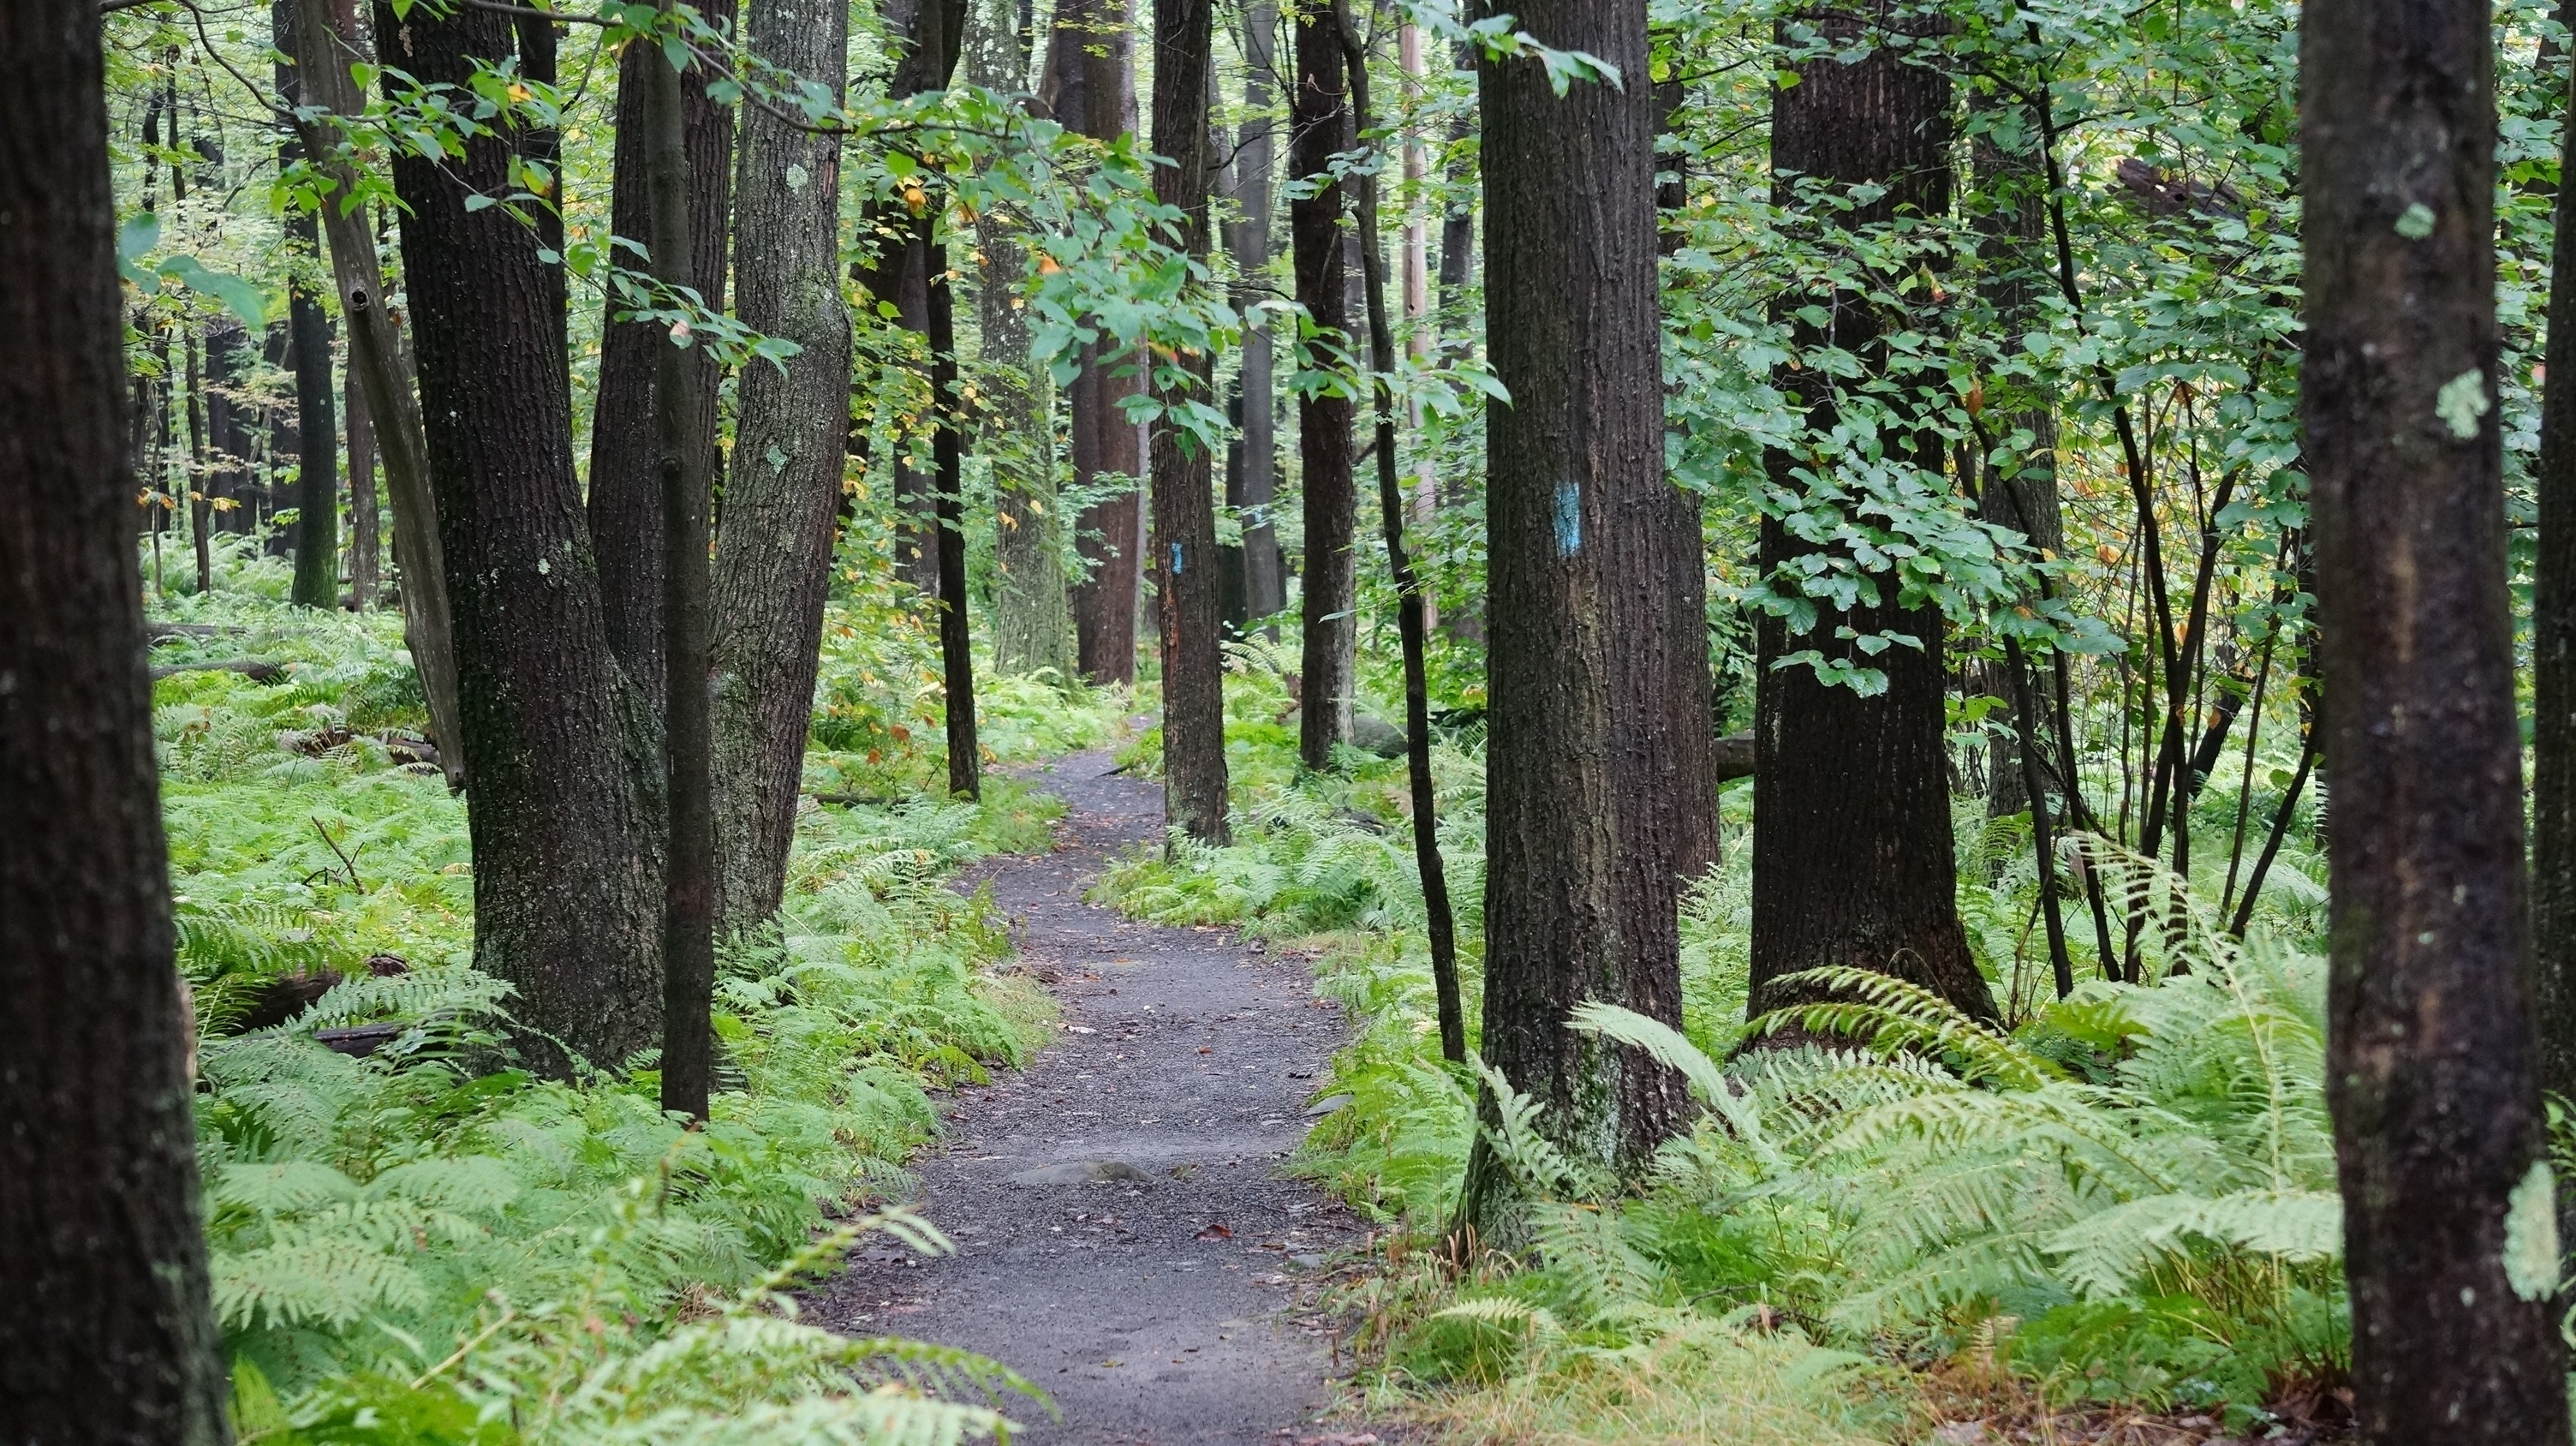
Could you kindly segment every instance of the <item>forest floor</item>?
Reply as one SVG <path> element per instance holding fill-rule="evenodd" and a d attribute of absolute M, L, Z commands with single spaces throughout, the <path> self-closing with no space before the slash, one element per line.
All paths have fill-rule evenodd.
<path fill-rule="evenodd" d="M 956 1242 L 955 1255 L 926 1259 L 894 1243 L 866 1251 L 821 1291 L 815 1320 L 852 1335 L 897 1334 L 971 1349 L 1015 1369 L 1052 1397 L 1062 1421 L 1012 1402 L 1038 1446 L 1348 1446 L 1394 1439 L 1388 1431 L 1322 1420 L 1335 1401 L 1334 1321 L 1314 1306 L 1317 1285 L 1363 1242 L 1362 1224 L 1337 1202 L 1283 1169 L 1312 1120 L 1309 1101 L 1345 1031 L 1338 1013 L 1314 996 L 1307 960 L 1236 942 L 1231 931 L 1134 923 L 1085 896 L 1111 858 L 1161 836 L 1161 787 L 1116 773 L 1106 751 L 1071 755 L 1021 774 L 1068 805 L 1054 852 L 990 859 L 965 873 L 960 888 L 988 887 L 1018 936 L 1019 966 L 1052 991 L 1062 1010 L 1057 1041 L 1023 1069 L 956 1092 L 941 1147 L 917 1161 L 918 1211 Z"/>

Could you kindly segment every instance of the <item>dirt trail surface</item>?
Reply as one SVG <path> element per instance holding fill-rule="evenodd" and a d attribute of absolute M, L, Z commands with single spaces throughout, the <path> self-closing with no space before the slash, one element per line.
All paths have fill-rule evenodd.
<path fill-rule="evenodd" d="M 1317 1422 L 1332 1398 L 1329 1336 L 1296 1312 L 1300 1289 L 1336 1252 L 1359 1245 L 1362 1228 L 1341 1206 L 1281 1170 L 1312 1120 L 1307 1103 L 1343 1033 L 1340 1015 L 1314 1001 L 1306 961 L 1245 948 L 1228 931 L 1169 928 L 1131 922 L 1083 898 L 1110 857 L 1161 834 L 1160 786 L 1112 774 L 1109 754 L 1068 756 L 1027 776 L 1070 806 L 1054 853 L 987 861 L 964 884 L 987 883 L 1020 937 L 1020 961 L 1060 999 L 1063 1028 L 1029 1068 L 959 1092 L 941 1148 L 918 1162 L 919 1210 L 957 1242 L 956 1256 L 925 1260 L 893 1244 L 868 1250 L 821 1294 L 818 1321 L 851 1334 L 899 1334 L 972 1349 L 1014 1368 L 1054 1397 L 1061 1424 L 1022 1403 L 1009 1408 L 1041 1446 L 1339 1443 L 1372 1440 L 1361 1428 Z"/>

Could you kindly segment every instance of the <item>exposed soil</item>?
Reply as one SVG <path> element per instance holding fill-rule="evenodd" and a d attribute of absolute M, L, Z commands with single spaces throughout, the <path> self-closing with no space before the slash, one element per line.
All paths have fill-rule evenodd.
<path fill-rule="evenodd" d="M 1042 1446 L 1358 1443 L 1386 1435 L 1317 1421 L 1332 1399 L 1331 1324 L 1299 1309 L 1313 1279 L 1363 1239 L 1359 1221 L 1316 1189 L 1281 1172 L 1312 1119 L 1308 1104 L 1344 1031 L 1339 1014 L 1314 998 L 1307 961 L 1238 943 L 1228 930 L 1167 928 L 1129 921 L 1083 898 L 1110 856 L 1161 835 L 1160 786 L 1113 774 L 1109 754 L 1066 757 L 1028 776 L 1070 805 L 1054 853 L 987 861 L 962 886 L 988 884 L 1020 938 L 1020 962 L 1062 1002 L 1062 1031 L 1028 1069 L 956 1094 L 943 1146 L 917 1163 L 920 1211 L 958 1243 L 956 1256 L 926 1260 L 894 1245 L 869 1250 L 821 1293 L 816 1319 L 851 1334 L 899 1334 L 967 1348 L 1011 1366 L 1053 1396 L 1061 1423 L 1022 1403 L 1007 1408 Z"/>

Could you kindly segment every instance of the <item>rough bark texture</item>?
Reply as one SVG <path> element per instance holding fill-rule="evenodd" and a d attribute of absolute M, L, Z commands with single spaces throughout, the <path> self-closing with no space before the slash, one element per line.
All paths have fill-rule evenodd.
<path fill-rule="evenodd" d="M 851 334 L 839 284 L 840 138 L 810 133 L 755 107 L 744 111 L 736 202 L 736 307 L 743 324 L 802 347 L 782 368 L 756 363 L 740 372 L 735 458 L 726 486 L 712 574 L 714 778 L 718 859 L 716 919 L 720 935 L 752 925 L 778 909 L 797 810 L 847 446 Z M 827 0 L 752 0 L 746 10 L 750 49 L 761 59 L 841 95 L 846 75 L 847 7 Z"/>
<path fill-rule="evenodd" d="M 653 391 L 664 330 L 654 324 L 610 319 L 603 323 L 592 426 L 587 501 L 588 526 L 598 552 L 598 571 L 614 653 L 658 715 L 664 685 L 662 601 L 665 548 Z M 690 224 L 692 273 L 707 307 L 721 311 L 727 267 L 732 110 L 707 98 L 708 71 L 694 66 L 683 77 L 687 157 L 693 174 L 719 179 L 692 189 Z M 647 165 L 642 153 L 646 122 L 647 63 L 666 64 L 657 47 L 630 45 L 620 60 L 610 216 L 612 234 L 650 251 Z M 719 369 L 708 365 L 695 371 L 693 431 L 707 439 L 699 464 L 711 478 L 719 472 L 714 439 Z M 698 7 L 711 23 L 730 23 L 734 0 L 710 0 Z M 630 270 L 651 271 L 648 259 L 621 247 L 616 260 Z M 622 304 L 612 297 L 607 308 L 613 317 Z"/>
<path fill-rule="evenodd" d="M 1356 500 L 1353 466 L 1354 402 L 1348 397 L 1304 394 L 1298 400 L 1304 544 L 1301 593 L 1300 756 L 1305 768 L 1329 768 L 1333 747 L 1351 741 L 1353 725 L 1353 670 L 1356 641 L 1354 543 Z M 1355 145 L 1336 14 L 1326 6 L 1305 2 L 1295 13 L 1295 87 L 1292 97 L 1288 163 L 1291 176 L 1301 179 L 1325 174 L 1331 158 Z M 1290 201 L 1295 296 L 1320 334 L 1320 343 L 1346 353 L 1350 348 L 1348 301 L 1351 288 L 1342 225 L 1346 196 L 1339 181 Z"/>
<path fill-rule="evenodd" d="M 1227 787 L 1213 505 L 1212 450 L 1165 414 L 1152 423 L 1153 576 L 1156 587 L 1161 654 L 1163 750 L 1167 823 L 1204 842 L 1227 841 Z M 1180 241 L 1189 255 L 1204 262 L 1209 248 L 1209 101 L 1213 39 L 1212 0 L 1155 0 L 1154 149 L 1173 163 L 1154 170 L 1155 199 L 1184 213 Z M 1209 390 L 1210 358 L 1197 355 L 1165 369 L 1187 373 L 1188 380 L 1157 385 L 1157 397 L 1172 408 Z"/>
<path fill-rule="evenodd" d="M 383 267 L 366 213 L 325 206 L 322 217 L 335 281 L 349 329 L 349 361 L 384 461 L 407 646 L 420 676 L 442 765 L 452 789 L 464 785 L 467 750 L 445 560 L 420 406 L 411 364 L 394 315 L 380 303 L 385 291 Z M 369 58 L 357 43 L 355 5 L 335 0 L 298 0 L 298 69 L 312 104 L 336 116 L 356 116 L 364 106 L 350 67 Z M 341 188 L 355 187 L 355 169 L 339 158 L 335 136 L 318 117 L 297 123 L 308 154 L 331 157 L 321 167 Z"/>
<path fill-rule="evenodd" d="M 1228 504 L 1237 509 L 1242 525 L 1239 565 L 1245 619 L 1274 615 L 1285 607 L 1285 572 L 1272 513 L 1278 484 L 1273 338 L 1267 327 L 1248 327 L 1242 338 L 1237 392 L 1239 436 L 1228 475 Z M 1248 115 L 1238 134 L 1230 168 L 1231 196 L 1241 214 L 1224 229 L 1238 278 L 1238 304 L 1248 304 L 1269 282 L 1276 177 L 1274 159 L 1278 9 L 1273 0 L 1256 0 L 1244 8 L 1244 105 Z"/>
<path fill-rule="evenodd" d="M 2302 406 L 2317 561 L 2326 756 L 2332 765 L 2328 1099 L 2334 1116 L 2353 1319 L 2353 1376 L 2360 1440 L 2375 1445 L 2561 1441 L 2570 1430 L 2554 1305 L 2556 1244 L 2514 1228 L 2551 1224 L 2529 981 L 2522 808 L 2496 380 L 2492 54 L 2488 10 L 2467 0 L 2320 0 L 2301 27 L 2305 361 Z M 2543 1281 L 2514 1268 L 2540 1246 Z"/>
<path fill-rule="evenodd" d="M 511 138 L 485 135 L 445 164 L 396 159 L 407 292 L 419 322 L 416 343 L 428 453 L 450 578 L 469 767 L 478 965 L 518 986 L 516 1017 L 605 1067 L 660 1042 L 663 801 L 653 708 L 611 652 L 606 610 L 572 465 L 566 356 L 553 344 L 552 282 L 536 236 L 497 208 L 466 212 L 465 196 L 505 185 Z M 466 82 L 473 58 L 508 55 L 508 17 L 469 8 L 444 21 L 422 8 L 398 18 L 385 0 L 376 11 L 388 63 L 428 84 Z"/>
<path fill-rule="evenodd" d="M 0 602 L 10 621 L 0 641 L 0 879 L 0 1177 L 0 1433 L 11 1441 L 213 1445 L 227 1441 L 226 1389 L 205 1264 L 187 1058 L 194 1037 L 177 978 L 133 535 L 134 478 L 127 449 L 100 24 L 94 0 L 34 0 L 0 9 L 0 306 L 18 355 L 0 374 Z"/>
<path fill-rule="evenodd" d="M 1045 376 L 1031 366 L 1032 332 L 1020 294 L 1029 266 L 1027 247 L 1009 218 L 989 213 L 977 219 L 975 249 L 982 255 L 976 293 L 980 336 L 978 432 L 980 451 L 992 461 L 996 503 L 995 575 L 992 579 L 995 670 L 1006 675 L 1051 672 L 1061 682 L 1075 676 L 1074 631 L 1063 560 L 1064 522 L 1059 509 Z M 968 81 L 1007 95 L 1021 92 L 1027 83 L 1030 38 L 1015 0 L 979 0 L 969 24 L 966 70 Z"/>
<path fill-rule="evenodd" d="M 381 550 L 380 505 L 376 477 L 376 444 L 360 378 L 352 371 L 344 374 L 344 414 L 346 431 L 351 522 L 350 549 L 351 609 L 362 613 L 376 606 L 381 585 Z"/>
<path fill-rule="evenodd" d="M 289 286 L 291 352 L 296 394 L 296 520 L 292 601 L 310 607 L 335 610 L 338 604 L 338 471 L 332 371 L 332 324 L 310 285 L 298 277 Z M 272 24 L 278 50 L 286 56 L 294 54 L 295 0 L 272 0 Z M 313 215 L 290 216 L 285 227 L 299 255 L 319 255 L 319 229 Z M 274 68 L 281 105 L 290 110 L 304 103 L 296 67 L 282 60 Z M 278 150 L 282 165 L 301 157 L 302 145 L 290 129 Z"/>
<path fill-rule="evenodd" d="M 2534 724 L 2531 786 L 2533 975 L 2543 1089 L 2576 1100 L 2576 211 L 2562 190 L 2556 210 L 2540 450 L 2533 474 L 2538 511 L 2532 608 Z M 2576 154 L 2576 128 L 2569 129 L 2561 162 Z"/>
<path fill-rule="evenodd" d="M 1974 1015 L 1992 1019 L 1996 1007 L 1970 953 L 1957 912 L 1945 740 L 1943 621 L 1936 609 L 1899 607 L 1893 577 L 1877 576 L 1878 601 L 1838 610 L 1819 604 L 1815 626 L 1800 634 L 1769 614 L 1759 620 L 1750 1010 L 1760 1014 L 1789 1000 L 1778 979 L 1829 964 L 1891 972 L 1933 990 Z M 1807 63 L 1798 84 L 1774 90 L 1772 168 L 1844 186 L 1883 185 L 1880 197 L 1839 216 L 1852 227 L 1908 212 L 1939 216 L 1949 209 L 1949 79 L 1937 69 L 1906 64 L 1896 49 L 1881 42 L 1855 64 L 1832 56 Z M 1826 326 L 1795 322 L 1800 345 L 1846 347 L 1872 368 L 1881 364 L 1880 319 L 1863 297 L 1849 292 L 1782 296 L 1779 313 L 1819 304 L 1829 313 Z M 1774 660 L 1809 648 L 1884 672 L 1887 686 L 1875 696 L 1821 684 L 1808 667 L 1773 668 Z M 1809 366 L 1779 377 L 1819 430 L 1833 425 L 1835 379 Z M 1844 46 L 1883 36 L 1888 14 L 1832 10 L 1806 16 L 1822 34 Z M 1761 529 L 1760 563 L 1767 575 L 1813 549 L 1768 518 Z M 1891 448 L 1921 468 L 1945 465 L 1938 438 L 1898 436 Z M 1918 641 L 1867 656 L 1836 633 L 1845 626 L 1861 634 L 1901 633 Z M 1801 460 L 1776 451 L 1765 458 L 1775 486 L 1794 487 Z M 1777 201 L 1796 204 L 1786 176 L 1774 182 Z"/>
<path fill-rule="evenodd" d="M 1488 407 L 1490 693 L 1485 1059 L 1541 1104 L 1543 1128 L 1575 1157 L 1634 1170 L 1684 1120 L 1684 1094 L 1668 1071 L 1565 1025 L 1572 1007 L 1597 998 L 1673 1023 L 1681 1018 L 1676 910 L 1687 841 L 1675 718 L 1698 709 L 1697 736 L 1707 737 L 1705 662 L 1693 699 L 1671 698 L 1679 651 L 1705 650 L 1699 607 L 1672 584 L 1679 510 L 1664 474 L 1652 111 L 1647 87 L 1579 84 L 1559 99 L 1535 60 L 1481 61 L 1490 356 L 1514 403 Z M 1648 61 L 1643 0 L 1551 0 L 1520 14 L 1526 28 L 1642 77 Z M 1502 1174 L 1480 1150 L 1470 1167 L 1465 1210 L 1487 1235 L 1510 1237 L 1514 1209 Z"/>
<path fill-rule="evenodd" d="M 934 440 L 939 558 L 939 624 L 944 692 L 943 721 L 951 796 L 980 798 L 981 750 L 978 734 L 970 626 L 962 482 L 965 402 L 959 392 L 953 296 L 945 238 L 928 243 L 934 270 L 929 292 L 929 343 L 932 349 L 931 390 L 938 431 Z"/>
<path fill-rule="evenodd" d="M 1059 0 L 1038 95 L 1038 109 L 1080 134 L 1108 140 L 1134 128 L 1136 120 L 1132 26 L 1128 0 Z M 1134 679 L 1142 505 L 1138 494 L 1128 493 L 1086 508 L 1075 521 L 1078 551 L 1087 571 L 1070 590 L 1079 672 L 1093 683 L 1131 683 Z M 1085 489 L 1098 485 L 1104 473 L 1139 478 L 1144 470 L 1136 429 L 1117 404 L 1143 383 L 1134 358 L 1086 347 L 1080 370 L 1066 392 L 1069 449 L 1074 485 Z"/>

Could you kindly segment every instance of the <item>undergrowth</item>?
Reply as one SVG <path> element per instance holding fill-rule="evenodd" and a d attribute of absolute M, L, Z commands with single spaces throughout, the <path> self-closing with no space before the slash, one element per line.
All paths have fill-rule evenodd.
<path fill-rule="evenodd" d="M 2008 1019 L 1993 1029 L 1879 975 L 1836 976 L 1845 1003 L 1800 1011 L 1795 1023 L 1832 1047 L 1742 1048 L 1777 1021 L 1748 1021 L 1751 787 L 1738 782 L 1721 795 L 1721 862 L 1688 893 L 1681 920 L 1684 1030 L 1597 1010 L 1587 1024 L 1651 1049 L 1690 1075 L 1706 1112 L 1642 1185 L 1624 1190 L 1567 1168 L 1520 1119 L 1507 1084 L 1440 1061 L 1401 763 L 1346 753 L 1334 775 L 1299 775 L 1283 689 L 1251 654 L 1228 680 L 1235 843 L 1216 850 L 1181 839 L 1112 871 L 1102 893 L 1131 913 L 1169 923 L 1220 923 L 1308 949 L 1355 1031 L 1317 1094 L 1351 1097 L 1310 1132 L 1298 1164 L 1384 1226 L 1378 1272 L 1353 1294 L 1374 1404 L 1425 1416 L 1469 1440 L 1505 1442 L 1920 1440 L 1961 1406 L 1956 1362 L 1975 1359 L 2035 1410 L 2195 1410 L 2232 1429 L 2260 1428 L 2283 1397 L 2330 1397 L 2349 1360 L 2337 1203 L 2323 1093 L 2323 965 L 2307 948 L 2321 919 L 2311 846 L 2295 835 L 2276 864 L 2247 946 L 2217 928 L 2224 855 L 2184 880 L 2091 839 L 2077 846 L 2117 918 L 2161 920 L 2137 941 L 2148 984 L 2103 983 L 2080 894 L 2068 907 L 2079 990 L 2054 999 L 2025 818 L 1988 821 L 1975 800 L 1959 807 L 1960 913 Z M 1483 776 L 1480 740 L 1468 731 L 1434 737 L 1442 839 L 1459 908 L 1471 1058 L 1478 1020 Z M 1480 1090 L 1501 1088 L 1493 1142 L 1542 1205 L 1528 1246 L 1509 1256 L 1448 1235 Z"/>
<path fill-rule="evenodd" d="M 183 971 L 199 1011 L 199 1141 L 215 1298 L 245 1442 L 933 1442 L 984 1438 L 1045 1407 L 1032 1386 L 969 1354 L 900 1340 L 852 1341 L 796 1322 L 791 1286 L 836 1261 L 857 1233 L 885 1229 L 925 1251 L 947 1248 L 928 1225 L 880 1206 L 903 1187 L 902 1161 L 937 1129 L 929 1092 L 1021 1059 L 1049 1027 L 1046 995 L 991 967 L 1009 952 L 1008 930 L 988 901 L 946 887 L 955 867 L 987 852 L 1042 847 L 1057 804 L 995 777 L 980 805 L 929 800 L 922 785 L 945 774 L 936 726 L 918 731 L 878 703 L 917 682 L 936 645 L 917 619 L 861 588 L 836 599 L 808 791 L 835 798 L 800 817 L 785 908 L 775 923 L 724 948 L 718 984 L 719 1086 L 707 1127 L 690 1131 L 660 1112 L 653 1070 L 544 1080 L 510 1066 L 508 986 L 472 969 L 472 880 L 464 808 L 424 756 L 427 719 L 396 619 L 286 608 L 279 564 L 230 547 L 215 595 L 161 598 L 155 616 L 197 628 L 155 646 L 157 665 L 252 659 L 284 669 L 263 683 L 240 671 L 180 671 L 155 687 Z M 1107 740 L 1121 697 L 1008 678 L 981 698 L 990 759 L 1010 762 Z M 343 976 L 284 1024 L 251 1017 L 285 977 L 320 978 Z M 317 1032 L 371 1022 L 393 1037 L 363 1058 L 334 1052 Z"/>

